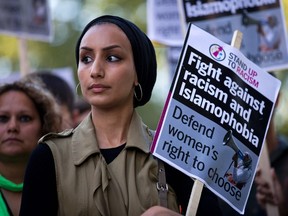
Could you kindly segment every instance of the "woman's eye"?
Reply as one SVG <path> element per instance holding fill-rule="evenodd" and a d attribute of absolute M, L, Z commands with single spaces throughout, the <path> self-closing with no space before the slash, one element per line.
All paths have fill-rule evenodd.
<path fill-rule="evenodd" d="M 27 115 L 24 115 L 19 117 L 20 122 L 29 122 L 33 119 L 31 117 Z"/>
<path fill-rule="evenodd" d="M 107 59 L 109 62 L 115 62 L 120 60 L 121 59 L 115 56 L 111 55 L 112 56 L 108 56 Z"/>
<path fill-rule="evenodd" d="M 85 57 L 81 58 L 81 62 L 85 63 L 86 64 L 91 62 L 92 60 L 92 58 L 88 56 L 83 56 Z"/>
<path fill-rule="evenodd" d="M 8 118 L 9 120 L 8 116 L 4 115 L 0 115 L 0 123 L 4 123 L 8 122 Z"/>

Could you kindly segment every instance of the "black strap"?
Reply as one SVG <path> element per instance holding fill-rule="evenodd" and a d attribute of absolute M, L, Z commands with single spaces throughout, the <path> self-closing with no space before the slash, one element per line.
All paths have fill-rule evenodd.
<path fill-rule="evenodd" d="M 166 182 L 166 177 L 164 163 L 159 158 L 158 160 L 158 180 L 157 184 L 158 194 L 160 202 L 160 205 L 163 207 L 167 207 L 167 200 L 168 186 Z"/>

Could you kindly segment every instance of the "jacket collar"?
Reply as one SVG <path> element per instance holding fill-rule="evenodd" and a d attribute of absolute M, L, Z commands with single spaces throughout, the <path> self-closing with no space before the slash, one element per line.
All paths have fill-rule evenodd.
<path fill-rule="evenodd" d="M 96 139 L 96 135 L 94 126 L 92 121 L 92 117 L 91 112 L 79 125 L 79 126 L 74 129 L 74 133 L 72 139 L 72 150 L 73 160 L 75 165 L 79 165 L 85 161 L 89 156 L 96 153 L 100 154 L 100 150 Z M 143 123 L 141 118 L 136 111 L 134 111 L 131 122 L 129 128 L 126 146 L 125 145 L 125 149 L 132 148 L 137 148 L 141 150 L 146 153 L 150 153 L 150 147 L 153 138 L 152 131 Z"/>

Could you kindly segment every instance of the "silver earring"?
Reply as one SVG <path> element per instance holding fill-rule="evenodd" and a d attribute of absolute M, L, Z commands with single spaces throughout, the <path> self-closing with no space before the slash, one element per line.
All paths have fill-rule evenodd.
<path fill-rule="evenodd" d="M 140 102 L 141 101 L 143 97 L 143 93 L 142 88 L 139 82 L 138 85 L 136 85 L 134 91 L 134 95 L 137 101 Z M 137 96 L 136 89 L 136 87 L 139 87 L 140 95 L 141 96 Z"/>
<path fill-rule="evenodd" d="M 78 91 L 79 85 L 81 90 L 81 88 L 80 83 L 78 83 L 75 88 L 76 93 L 78 96 Z"/>

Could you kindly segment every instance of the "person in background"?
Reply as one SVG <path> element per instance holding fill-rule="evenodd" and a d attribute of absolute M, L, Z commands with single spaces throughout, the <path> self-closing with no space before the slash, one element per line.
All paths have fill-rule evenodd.
<path fill-rule="evenodd" d="M 78 97 L 75 102 L 74 107 L 73 115 L 74 121 L 74 127 L 78 126 L 81 121 L 90 113 L 91 109 L 91 105 L 87 102 L 81 97 Z"/>
<path fill-rule="evenodd" d="M 36 77 L 40 78 L 45 85 L 48 90 L 52 93 L 56 100 L 59 104 L 61 108 L 62 118 L 63 118 L 62 125 L 62 129 L 69 129 L 73 127 L 74 125 L 74 116 L 73 118 L 75 96 L 73 91 L 69 85 L 64 79 L 57 75 L 52 73 L 52 72 L 44 70 L 40 70 L 29 74 L 26 76 L 33 77 L 31 78 Z"/>
<path fill-rule="evenodd" d="M 25 171 L 31 152 L 36 146 L 38 141 L 42 136 L 51 131 L 56 132 L 60 131 L 61 117 L 60 118 L 59 108 L 56 103 L 51 94 L 36 81 L 36 80 L 23 79 L 12 83 L 5 83 L 0 85 L 0 215 L 2 216 L 19 215 L 22 192 Z"/>
<path fill-rule="evenodd" d="M 267 149 L 269 153 L 270 162 L 271 166 L 274 170 L 279 179 L 285 193 L 285 199 L 286 205 L 288 202 L 288 196 L 287 198 L 288 190 L 288 141 L 287 137 L 281 134 L 277 133 L 275 122 L 275 113 L 278 105 L 281 98 L 281 91 L 276 101 L 274 110 L 267 133 L 266 138 Z M 257 183 L 256 179 L 258 178 L 259 184 L 261 176 L 261 171 L 257 170 L 255 177 L 254 185 L 253 183 L 248 199 L 244 215 L 251 216 L 267 216 L 265 209 L 258 204 L 256 199 L 257 193 Z M 239 216 L 242 215 L 238 213 L 229 206 L 222 201 L 220 201 L 223 215 L 228 216 Z M 276 77 L 276 74 L 273 72 L 269 72 L 272 76 Z M 264 177 L 262 185 L 266 182 Z"/>
<path fill-rule="evenodd" d="M 273 205 L 277 207 L 279 211 L 279 216 L 288 216 L 287 202 L 288 190 L 287 192 L 288 184 L 288 179 L 284 182 L 284 186 L 283 188 L 275 172 L 275 168 L 271 168 L 272 184 L 273 189 L 274 189 L 272 193 L 272 189 L 263 175 L 261 169 L 258 170 L 256 174 L 255 181 L 255 182 L 257 186 L 256 198 L 258 203 L 264 211 L 265 209 L 266 211 L 266 205 L 269 204 Z"/>
<path fill-rule="evenodd" d="M 104 15 L 97 18 L 88 23 L 80 36 L 76 45 L 76 60 L 78 77 L 83 97 L 91 106 L 91 113 L 75 128 L 60 134 L 51 134 L 43 137 L 31 156 L 24 182 L 23 197 L 20 214 L 25 216 L 44 215 L 87 215 L 124 216 L 181 215 L 185 214 L 194 180 L 153 156 L 150 151 L 154 132 L 145 125 L 137 112 L 136 108 L 145 105 L 150 99 L 156 79 L 156 72 L 157 68 L 155 50 L 149 38 L 133 23 L 120 17 L 108 15 Z M 216 196 L 206 188 L 203 189 L 197 215 L 221 215 Z"/>

